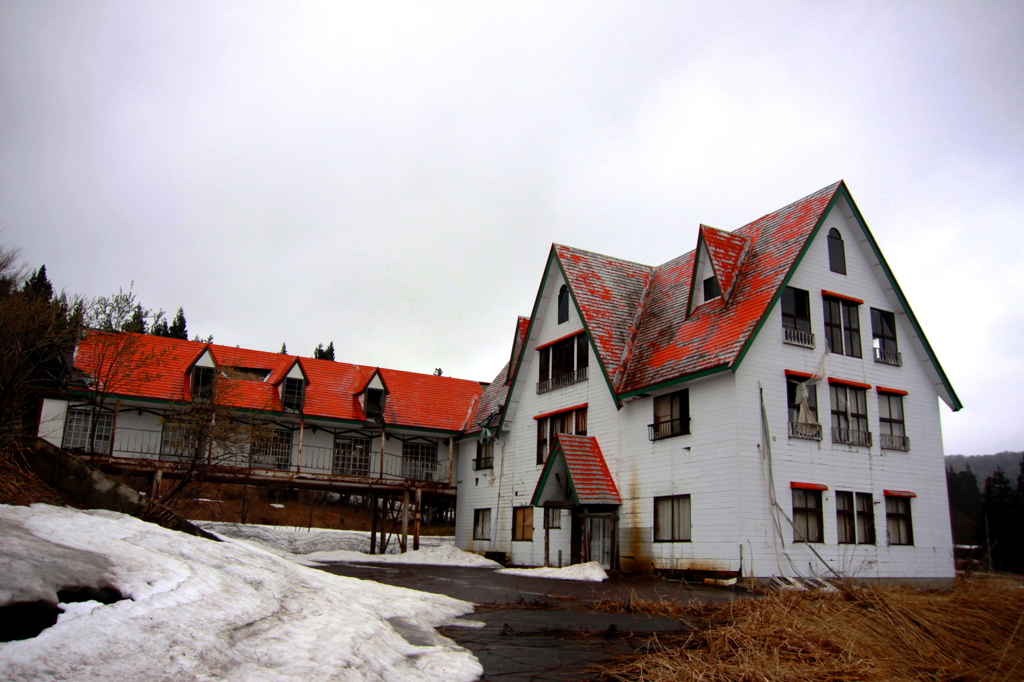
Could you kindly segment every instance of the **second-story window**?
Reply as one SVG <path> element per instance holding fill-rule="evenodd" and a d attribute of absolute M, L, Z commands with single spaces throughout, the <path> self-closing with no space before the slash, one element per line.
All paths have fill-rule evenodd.
<path fill-rule="evenodd" d="M 545 393 L 554 389 L 574 384 L 587 379 L 589 359 L 587 338 L 584 332 L 539 349 L 539 368 L 537 393 Z"/>
<path fill-rule="evenodd" d="M 840 232 L 835 228 L 830 228 L 828 235 L 828 249 L 830 270 L 836 273 L 846 275 L 847 273 L 845 258 L 845 246 Z"/>
<path fill-rule="evenodd" d="M 871 307 L 872 337 L 872 342 L 875 362 L 899 366 L 902 364 L 901 356 L 898 350 L 896 334 L 896 326 L 894 313 L 877 309 Z"/>
<path fill-rule="evenodd" d="M 787 397 L 789 417 L 789 437 L 794 438 L 800 438 L 812 440 L 822 440 L 822 429 L 818 418 L 817 395 L 817 384 L 808 384 L 808 378 L 796 376 L 787 376 Z"/>
<path fill-rule="evenodd" d="M 579 435 L 586 435 L 587 425 L 587 407 L 582 407 L 574 410 L 570 410 L 557 414 L 537 419 L 537 441 L 536 464 L 544 464 L 552 449 L 555 437 L 558 433 L 563 433 Z"/>
<path fill-rule="evenodd" d="M 808 291 L 786 286 L 782 298 L 782 320 L 784 332 L 784 342 L 814 349 L 814 337 L 811 331 L 809 293 Z"/>
<path fill-rule="evenodd" d="M 690 434 L 689 400 L 687 388 L 665 395 L 654 397 L 654 423 L 649 426 L 649 439 L 653 441 L 680 435 Z"/>
<path fill-rule="evenodd" d="M 485 443 L 477 441 L 476 448 L 476 458 L 474 461 L 474 470 L 493 469 L 494 440 L 490 440 L 489 442 Z"/>
<path fill-rule="evenodd" d="M 881 440 L 880 445 L 883 449 L 909 451 L 909 440 L 906 436 L 905 431 L 903 404 L 903 395 L 878 391 L 879 407 L 879 421 Z"/>
<path fill-rule="evenodd" d="M 826 334 L 827 347 L 830 352 L 857 358 L 862 358 L 859 320 L 859 305 L 852 301 L 829 296 L 823 296 L 824 310 L 824 323 Z"/>
<path fill-rule="evenodd" d="M 304 388 L 305 383 L 303 379 L 289 377 L 284 380 L 282 391 L 282 404 L 285 410 L 294 411 L 301 411 L 303 406 Z"/>
<path fill-rule="evenodd" d="M 865 389 L 841 384 L 830 384 L 832 439 L 834 443 L 848 444 L 867 447 L 871 447 L 871 436 L 868 426 Z"/>
<path fill-rule="evenodd" d="M 566 285 L 563 284 L 559 290 L 557 304 L 557 323 L 560 324 L 567 322 L 569 317 L 569 293 Z"/>

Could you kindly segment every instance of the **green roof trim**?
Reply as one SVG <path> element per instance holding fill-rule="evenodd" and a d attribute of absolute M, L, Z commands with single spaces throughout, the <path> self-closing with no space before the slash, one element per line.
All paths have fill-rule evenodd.
<path fill-rule="evenodd" d="M 708 376 L 730 370 L 730 368 L 727 364 L 714 367 L 678 377 L 645 387 L 627 392 L 619 395 L 620 400 L 648 393 L 679 384 L 696 380 Z"/>
<path fill-rule="evenodd" d="M 565 462 L 564 452 L 559 441 L 556 438 L 556 442 L 550 454 L 545 463 L 531 500 L 531 506 L 536 507 L 542 507 L 543 505 L 539 503 L 539 497 L 546 484 L 557 458 L 561 456 L 561 462 Z M 568 465 L 565 466 L 567 481 L 571 492 L 573 504 L 579 506 L 579 502 L 575 487 L 572 481 Z"/>

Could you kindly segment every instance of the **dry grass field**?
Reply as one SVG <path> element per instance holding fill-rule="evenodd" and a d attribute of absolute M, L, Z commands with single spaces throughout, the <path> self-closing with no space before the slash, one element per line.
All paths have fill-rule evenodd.
<path fill-rule="evenodd" d="M 639 600 L 601 602 L 598 608 L 676 616 L 696 624 L 697 629 L 685 636 L 653 639 L 633 656 L 621 658 L 602 668 L 595 679 L 637 682 L 792 682 L 903 681 L 1016 682 L 1024 679 L 1024 581 L 1019 577 L 990 577 L 974 576 L 948 591 L 918 591 L 902 588 L 859 588 L 841 585 L 835 593 L 777 591 L 758 599 L 743 599 L 724 604 L 687 605 Z"/>

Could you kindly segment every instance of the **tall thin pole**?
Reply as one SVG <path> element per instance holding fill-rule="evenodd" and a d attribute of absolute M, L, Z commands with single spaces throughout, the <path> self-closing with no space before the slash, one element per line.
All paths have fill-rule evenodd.
<path fill-rule="evenodd" d="M 377 523 L 378 521 L 377 517 L 378 497 L 377 493 L 373 493 L 372 498 L 372 511 L 371 530 L 370 555 L 376 554 Z"/>

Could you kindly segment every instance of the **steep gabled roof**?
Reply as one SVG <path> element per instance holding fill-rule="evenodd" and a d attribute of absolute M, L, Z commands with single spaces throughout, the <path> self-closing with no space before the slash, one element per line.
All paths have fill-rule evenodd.
<path fill-rule="evenodd" d="M 699 231 L 698 252 L 702 242 L 706 250 L 721 291 L 721 296 L 728 305 L 732 293 L 749 250 L 751 240 L 741 235 L 728 232 L 701 224 Z"/>
<path fill-rule="evenodd" d="M 736 230 L 735 235 L 749 241 L 749 249 L 739 277 L 734 281 L 731 300 L 716 299 L 704 304 L 687 317 L 686 308 L 689 300 L 695 252 L 691 252 L 657 268 L 653 279 L 647 310 L 624 381 L 617 387 L 620 394 L 650 387 L 671 379 L 715 370 L 732 368 L 762 317 L 766 312 L 814 230 L 823 218 L 841 183 L 836 183 Z M 737 241 L 724 251 L 734 253 Z"/>
<path fill-rule="evenodd" d="M 532 498 L 532 505 L 540 506 L 539 498 L 553 469 L 564 463 L 573 502 L 578 505 L 621 504 L 621 499 L 597 441 L 595 437 L 581 436 L 561 433 L 556 435 L 552 451 L 541 473 Z"/>
<path fill-rule="evenodd" d="M 477 403 L 473 414 L 470 419 L 467 433 L 478 433 L 484 425 L 495 413 L 499 413 L 503 407 L 503 402 L 508 392 L 507 382 L 510 372 L 510 365 L 506 364 L 486 389 L 482 393 Z M 497 430 L 492 426 L 492 430 Z M 527 318 L 519 318 L 522 320 Z"/>

